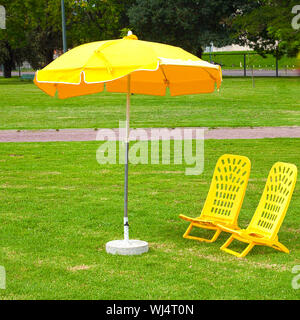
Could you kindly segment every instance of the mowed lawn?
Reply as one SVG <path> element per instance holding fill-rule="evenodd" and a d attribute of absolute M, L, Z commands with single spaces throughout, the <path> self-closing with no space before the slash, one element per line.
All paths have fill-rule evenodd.
<path fill-rule="evenodd" d="M 124 169 L 122 165 L 99 165 L 96 161 L 96 152 L 100 142 L 46 143 L 4 143 L 0 145 L 0 264 L 7 269 L 7 290 L 0 290 L 0 299 L 300 299 L 300 290 L 292 289 L 291 282 L 295 275 L 291 271 L 294 265 L 300 265 L 300 188 L 299 177 L 288 212 L 279 233 L 279 240 L 292 251 L 288 255 L 267 247 L 255 247 L 245 259 L 239 259 L 218 250 L 228 237 L 224 232 L 214 244 L 201 243 L 181 238 L 188 224 L 177 217 L 181 213 L 197 217 L 202 207 L 208 190 L 214 166 L 219 156 L 225 153 L 247 155 L 252 160 L 252 169 L 246 195 L 239 219 L 240 226 L 245 227 L 249 223 L 260 197 L 270 168 L 277 160 L 295 163 L 300 169 L 300 139 L 263 139 L 259 140 L 209 140 L 205 142 L 205 170 L 201 176 L 185 176 L 185 165 L 130 165 L 129 196 L 129 216 L 131 237 L 149 241 L 150 251 L 142 256 L 115 256 L 105 253 L 105 243 L 110 240 L 122 238 L 123 194 L 123 179 Z M 74 115 L 83 126 L 91 126 L 89 116 L 101 114 L 91 102 L 97 97 L 86 98 L 94 107 L 88 107 L 85 119 L 80 109 L 84 98 L 67 102 L 63 110 L 57 100 L 48 100 L 31 85 L 25 84 L 19 87 L 25 89 L 24 98 L 30 92 L 36 98 L 20 100 L 32 119 L 20 117 L 14 121 L 28 127 L 30 123 L 38 123 L 38 117 L 43 111 L 55 110 L 56 116 L 71 113 L 71 105 L 77 100 Z M 226 90 L 233 92 L 238 89 L 238 81 L 229 79 L 220 98 L 227 110 L 231 110 L 232 123 L 227 120 L 227 125 L 253 121 L 255 112 L 249 107 L 249 116 L 234 117 L 235 111 L 229 102 L 235 102 L 237 114 L 241 105 L 245 113 L 250 104 L 251 90 L 246 80 L 240 84 L 241 98 L 237 101 L 225 94 Z M 279 118 L 274 117 L 272 124 L 288 124 L 281 119 L 288 116 L 278 112 L 284 108 L 294 110 L 286 95 L 279 109 L 279 101 L 274 100 L 273 107 Z M 140 105 L 133 113 L 135 124 L 153 125 L 147 116 L 142 117 L 142 110 L 148 110 Z M 258 98 L 267 97 L 271 105 L 271 88 L 265 94 L 262 85 L 265 80 L 258 81 Z M 191 97 L 188 103 L 201 102 L 207 105 L 217 101 L 206 96 L 202 98 Z M 56 118 L 50 113 L 45 112 L 43 125 L 52 127 Z M 110 121 L 97 118 L 98 126 L 113 125 L 112 112 Z M 206 121 L 222 123 L 220 114 L 216 112 L 213 120 L 206 115 Z M 169 123 L 180 125 L 179 118 L 174 115 Z M 157 125 L 167 124 L 167 118 L 160 123 L 157 115 L 153 115 Z M 192 117 L 180 113 L 187 123 L 192 124 Z M 284 90 L 273 80 L 273 86 L 283 94 Z M 267 124 L 271 119 L 259 117 L 261 124 Z M 172 101 L 149 98 L 146 102 Z M 13 126 L 13 107 L 10 120 L 5 124 Z M 294 113 L 289 115 L 290 123 L 298 116 Z M 170 110 L 180 106 L 165 105 Z M 116 99 L 114 103 L 121 103 L 123 98 Z M 236 245 L 239 251 L 245 246 Z M 99 108 L 105 109 L 100 100 Z M 290 100 L 295 102 L 295 98 L 291 95 Z M 266 110 L 255 108 L 256 112 Z M 67 119 L 65 125 L 72 125 Z M 116 106 L 116 113 L 121 110 Z M 109 103 L 107 94 L 105 101 Z"/>
<path fill-rule="evenodd" d="M 181 127 L 185 126 L 200 127 L 227 127 L 250 126 L 289 126 L 300 125 L 300 78 L 255 78 L 255 89 L 250 78 L 224 78 L 220 92 L 209 94 L 172 97 L 168 94 L 164 97 L 137 95 L 132 96 L 131 127 Z M 31 82 L 21 81 L 17 78 L 8 80 L 0 79 L 0 129 L 46 129 L 75 128 L 118 128 L 120 120 L 125 120 L 125 107 L 126 99 L 125 94 L 111 94 L 106 92 L 93 95 L 62 100 L 51 98 L 41 91 Z"/>

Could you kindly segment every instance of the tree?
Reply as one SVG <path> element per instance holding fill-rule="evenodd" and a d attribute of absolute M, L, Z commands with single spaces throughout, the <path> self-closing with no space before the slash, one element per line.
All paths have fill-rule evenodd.
<path fill-rule="evenodd" d="M 9 77 L 13 68 L 18 64 L 26 60 L 36 69 L 43 67 L 51 62 L 53 59 L 54 50 L 62 50 L 62 33 L 61 10 L 61 2 L 57 0 L 2 0 L 2 4 L 6 7 L 7 13 L 7 28 L 4 32 L 0 33 L 0 63 L 4 64 L 5 76 Z M 131 3 L 131 1 L 113 0 L 65 0 L 65 9 L 67 26 L 68 48 L 87 42 L 101 40 L 116 37 L 118 38 L 123 27 L 128 25 L 128 19 L 125 13 L 125 5 Z"/>
<path fill-rule="evenodd" d="M 252 2 L 252 7 L 249 7 L 247 11 L 242 11 L 232 20 L 234 29 L 236 30 L 235 37 L 240 44 L 244 45 L 248 45 L 262 55 L 267 52 L 271 53 L 278 58 L 284 54 L 291 56 L 296 56 L 300 47 L 300 31 L 293 29 L 291 24 L 293 17 L 292 8 L 297 4 L 298 0 L 257 0 Z"/>
<path fill-rule="evenodd" d="M 25 32 L 27 25 L 26 21 L 24 21 L 23 16 L 26 12 L 26 9 L 22 1 L 16 1 L 2 0 L 1 4 L 5 7 L 6 11 L 6 29 L 0 31 L 0 62 L 4 67 L 4 77 L 11 77 L 11 72 L 14 67 L 18 64 L 22 62 L 23 58 L 24 48 L 26 40 L 25 39 Z"/>
<path fill-rule="evenodd" d="M 28 11 L 27 19 L 29 19 L 30 27 L 26 34 L 26 40 L 28 45 L 31 44 L 31 49 L 36 55 L 29 57 L 29 62 L 35 67 L 42 67 L 53 61 L 54 50 L 62 50 L 62 31 L 61 8 L 61 2 L 57 0 L 26 0 Z M 67 27 L 72 23 L 72 13 L 71 8 L 73 1 L 71 0 L 65 0 L 65 7 Z M 34 59 L 34 57 L 38 57 L 38 59 Z"/>
<path fill-rule="evenodd" d="M 242 8 L 248 1 L 236 0 L 229 1 L 227 0 L 180 0 L 167 1 L 161 0 L 136 0 L 128 11 L 129 21 L 135 32 L 139 37 L 146 40 L 162 42 L 183 47 L 185 49 L 201 57 L 203 48 L 213 42 L 215 46 L 221 46 L 233 43 L 230 37 L 230 27 L 227 22 L 232 15 L 236 13 L 238 9 Z"/>
<path fill-rule="evenodd" d="M 5 6 L 7 14 L 6 30 L 0 33 L 0 61 L 4 66 L 4 77 L 11 77 L 11 70 L 27 59 L 33 66 L 37 68 L 52 61 L 54 48 L 60 47 L 61 39 L 59 30 L 61 23 L 59 18 L 60 14 L 60 9 L 56 0 L 48 0 L 44 1 L 32 0 L 2 0 L 2 4 Z"/>
<path fill-rule="evenodd" d="M 132 2 L 129 0 L 126 1 L 122 0 L 71 0 L 72 5 L 71 6 L 72 15 L 69 32 L 69 38 L 74 45 L 82 44 L 87 42 L 103 40 L 115 38 L 119 38 L 120 34 L 122 28 L 128 26 L 128 18 L 126 15 L 126 7 Z"/>

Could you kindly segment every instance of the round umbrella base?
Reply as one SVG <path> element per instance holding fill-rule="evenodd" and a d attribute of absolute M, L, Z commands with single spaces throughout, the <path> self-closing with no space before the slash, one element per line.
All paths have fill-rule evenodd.
<path fill-rule="evenodd" d="M 113 254 L 124 255 L 140 255 L 140 254 L 148 252 L 148 243 L 144 241 L 138 240 L 116 240 L 106 243 L 106 249 L 107 253 Z"/>

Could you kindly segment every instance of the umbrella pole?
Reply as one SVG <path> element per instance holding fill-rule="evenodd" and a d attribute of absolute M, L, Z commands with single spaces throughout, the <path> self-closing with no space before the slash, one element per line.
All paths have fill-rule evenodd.
<path fill-rule="evenodd" d="M 127 80 L 127 95 L 126 118 L 126 124 L 125 147 L 125 172 L 124 195 L 124 240 L 117 240 L 109 241 L 106 245 L 106 251 L 111 254 L 130 255 L 138 255 L 144 253 L 148 251 L 148 243 L 144 241 L 138 240 L 129 240 L 129 235 L 128 212 L 128 176 L 129 154 L 129 149 L 130 117 L 130 111 L 131 81 L 131 77 L 132 76 L 128 75 Z"/>
<path fill-rule="evenodd" d="M 129 233 L 128 214 L 128 176 L 129 144 L 130 120 L 130 95 L 131 97 L 130 88 L 130 83 L 131 77 L 132 76 L 128 75 L 127 80 L 127 93 L 126 114 L 126 127 L 125 148 L 125 171 L 124 192 L 124 240 L 127 241 L 129 240 Z"/>

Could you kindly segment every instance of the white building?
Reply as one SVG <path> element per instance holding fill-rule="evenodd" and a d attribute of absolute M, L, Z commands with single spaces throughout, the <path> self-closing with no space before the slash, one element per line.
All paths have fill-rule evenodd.
<path fill-rule="evenodd" d="M 238 51 L 252 51 L 254 50 L 247 46 L 242 46 L 234 44 L 226 46 L 219 48 L 213 46 L 213 43 L 211 47 L 206 47 L 204 51 L 204 52 L 209 53 L 210 51 L 213 52 L 221 52 Z"/>

